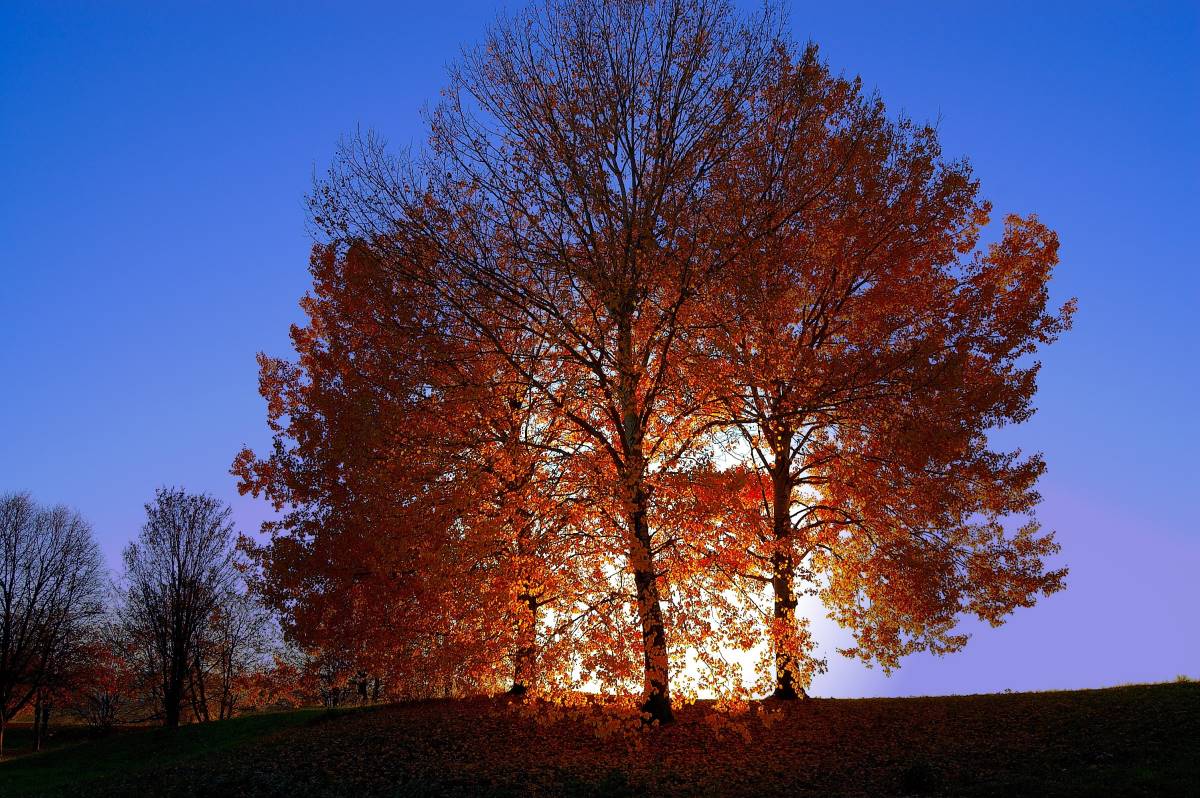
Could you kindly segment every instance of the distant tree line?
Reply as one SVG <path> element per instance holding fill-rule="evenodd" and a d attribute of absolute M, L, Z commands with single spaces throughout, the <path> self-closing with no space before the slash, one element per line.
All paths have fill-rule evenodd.
<path fill-rule="evenodd" d="M 32 748 L 41 749 L 51 720 L 61 711 L 100 731 L 130 723 L 160 723 L 169 726 L 229 718 L 241 711 L 270 704 L 342 703 L 380 699 L 382 685 L 378 676 L 368 677 L 346 659 L 291 651 L 282 646 L 276 621 L 247 589 L 236 562 L 236 538 L 229 508 L 214 497 L 163 487 L 146 506 L 146 523 L 123 553 L 123 571 L 114 581 L 106 571 L 89 522 L 67 506 L 42 507 L 27 493 L 0 494 L 0 757 L 4 750 L 4 733 L 15 719 L 32 723 Z"/>
<path fill-rule="evenodd" d="M 59 692 L 76 686 L 84 679 L 96 625 L 104 613 L 104 588 L 102 560 L 88 524 L 79 514 L 64 506 L 40 507 L 26 493 L 0 496 L 0 756 L 3 752 L 4 732 L 14 715 L 32 704 L 36 746 L 49 718 L 53 701 Z"/>

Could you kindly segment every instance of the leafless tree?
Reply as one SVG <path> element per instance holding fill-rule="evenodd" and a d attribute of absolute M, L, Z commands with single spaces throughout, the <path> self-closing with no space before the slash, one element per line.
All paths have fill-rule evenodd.
<path fill-rule="evenodd" d="M 102 612 L 103 581 L 102 557 L 93 539 L 90 525 L 76 512 L 64 506 L 39 508 L 27 493 L 0 495 L 0 756 L 6 724 L 33 699 L 46 699 L 88 624 Z M 38 713 L 39 723 L 50 714 L 47 703 L 39 700 Z"/>
<path fill-rule="evenodd" d="M 275 629 L 269 612 L 247 591 L 224 594 L 215 609 L 194 658 L 193 672 L 190 678 L 192 703 L 196 716 L 206 720 L 210 717 L 209 700 L 216 700 L 218 719 L 231 718 L 244 698 L 243 679 L 254 671 L 269 668 L 269 657 L 275 637 Z"/>
<path fill-rule="evenodd" d="M 121 612 L 129 633 L 138 644 L 148 670 L 152 672 L 166 727 L 177 727 L 196 659 L 223 598 L 235 589 L 238 574 L 233 566 L 234 533 L 230 509 L 217 499 L 206 494 L 190 494 L 179 488 L 157 489 L 154 501 L 146 505 L 147 520 L 137 539 L 125 549 L 125 602 Z"/>
<path fill-rule="evenodd" d="M 81 647 L 81 654 L 89 659 L 87 667 L 82 669 L 72 690 L 67 708 L 76 718 L 95 730 L 107 732 L 119 723 L 139 721 L 150 714 L 149 702 L 145 700 L 147 694 L 139 680 L 141 676 L 132 643 L 123 625 L 109 617 L 94 627 L 89 645 Z"/>

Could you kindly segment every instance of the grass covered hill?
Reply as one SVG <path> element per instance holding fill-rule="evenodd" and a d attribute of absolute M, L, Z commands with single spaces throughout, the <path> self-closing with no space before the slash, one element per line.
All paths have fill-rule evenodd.
<path fill-rule="evenodd" d="M 511 709 L 506 699 L 427 701 L 332 712 L 314 709 L 252 716 L 176 730 L 127 731 L 0 763 L 0 796 L 324 796 L 485 795 L 663 796 L 886 795 L 1200 795 L 1200 684 L 1183 682 L 1082 691 L 891 699 L 817 699 L 783 706 L 764 723 L 757 712 L 727 728 L 708 719 L 714 711 L 703 703 L 680 710 L 677 724 L 604 740 L 581 721 L 536 722 Z"/>

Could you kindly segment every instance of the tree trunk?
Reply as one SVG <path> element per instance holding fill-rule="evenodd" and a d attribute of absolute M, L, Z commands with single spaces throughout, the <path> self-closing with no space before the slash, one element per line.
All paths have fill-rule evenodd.
<path fill-rule="evenodd" d="M 792 529 L 791 514 L 792 482 L 790 467 L 791 431 L 785 429 L 780 434 L 775 453 L 775 465 L 771 472 L 773 490 L 772 503 L 772 530 L 775 546 L 771 559 L 772 568 L 773 618 L 777 627 L 783 627 L 790 636 L 796 629 L 797 598 L 794 585 L 795 575 L 795 564 L 792 551 Z M 792 653 L 784 649 L 776 641 L 774 656 L 775 662 L 776 684 L 772 697 L 785 700 L 792 700 L 807 696 L 799 682 L 800 666 Z"/>
<path fill-rule="evenodd" d="M 782 626 L 790 632 L 795 629 L 797 600 L 794 590 L 794 571 L 790 556 L 784 552 L 776 552 L 772 557 L 772 585 L 774 594 L 773 609 L 773 616 L 777 624 Z M 777 645 L 775 652 L 776 685 L 772 697 L 780 699 L 793 700 L 803 696 L 803 688 L 798 686 L 798 665 L 793 654 Z"/>
<path fill-rule="evenodd" d="M 7 720 L 3 708 L 0 706 L 0 760 L 2 760 L 4 753 L 4 735 L 7 724 Z"/>
<path fill-rule="evenodd" d="M 218 663 L 219 672 L 218 682 L 219 686 L 218 703 L 218 720 L 224 720 L 232 717 L 233 708 L 232 685 L 233 674 L 232 651 L 232 646 L 225 646 L 219 656 Z"/>
<path fill-rule="evenodd" d="M 35 697 L 33 712 L 32 743 L 32 750 L 38 753 L 41 749 L 41 733 L 42 701 L 40 694 Z"/>
<path fill-rule="evenodd" d="M 513 683 L 509 693 L 515 696 L 524 695 L 533 684 L 536 678 L 537 658 L 536 641 L 539 609 L 540 607 L 536 589 L 533 585 L 525 565 L 525 559 L 528 555 L 528 529 L 526 525 L 517 537 L 517 552 L 520 566 L 523 570 L 521 583 L 522 591 L 517 599 L 524 605 L 525 612 L 519 612 L 514 667 Z"/>
<path fill-rule="evenodd" d="M 47 736 L 51 705 L 48 697 L 43 695 L 39 692 L 35 698 L 33 711 L 32 748 L 33 752 L 40 752 Z"/>
<path fill-rule="evenodd" d="M 195 655 L 192 673 L 192 690 L 194 709 L 198 719 L 207 723 L 210 719 L 200 654 Z"/>
<path fill-rule="evenodd" d="M 633 536 L 631 543 L 630 560 L 634 575 L 643 640 L 645 682 L 643 709 L 652 719 L 664 724 L 674 720 L 669 689 L 669 665 L 665 635 L 665 629 L 646 513 L 647 502 L 644 490 L 639 484 L 634 491 L 634 509 L 629 520 Z"/>
<path fill-rule="evenodd" d="M 537 654 L 536 647 L 536 631 L 538 611 L 539 607 L 536 598 L 528 594 L 523 594 L 521 598 L 528 610 L 519 621 L 517 643 L 517 647 L 514 656 L 514 669 L 513 684 L 508 693 L 515 696 L 524 695 L 533 684 L 536 677 Z"/>
<path fill-rule="evenodd" d="M 513 682 L 508 694 L 515 696 L 525 695 L 533 681 L 534 676 L 533 672 L 535 657 L 535 651 L 529 647 L 518 647 L 514 655 L 514 671 Z"/>
<path fill-rule="evenodd" d="M 178 728 L 180 720 L 182 699 L 182 685 L 170 685 L 164 691 L 165 726 L 168 728 Z"/>
<path fill-rule="evenodd" d="M 190 673 L 190 657 L 186 640 L 177 632 L 181 624 L 177 621 L 174 626 L 175 630 L 165 658 L 167 668 L 164 677 L 163 694 L 166 728 L 177 728 L 180 724 L 187 683 Z"/>
<path fill-rule="evenodd" d="M 618 470 L 623 480 L 628 504 L 628 519 L 630 538 L 629 564 L 634 576 L 643 642 L 644 664 L 644 702 L 641 709 L 654 721 L 664 724 L 674 721 L 669 688 L 669 664 L 657 574 L 654 567 L 652 541 L 648 524 L 649 497 L 645 483 L 646 463 L 643 450 L 643 435 L 642 412 L 637 399 L 639 369 L 633 347 L 632 331 L 633 309 L 626 303 L 614 315 L 618 317 L 617 366 L 619 373 L 618 401 L 621 411 L 621 433 L 624 463 Z"/>
<path fill-rule="evenodd" d="M 35 744 L 35 751 L 40 751 L 44 740 L 48 737 L 48 727 L 52 706 L 50 700 L 43 700 L 41 708 L 41 717 L 38 735 Z"/>

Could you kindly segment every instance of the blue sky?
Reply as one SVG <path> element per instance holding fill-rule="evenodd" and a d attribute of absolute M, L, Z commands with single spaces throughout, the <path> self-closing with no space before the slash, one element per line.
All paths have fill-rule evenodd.
<path fill-rule="evenodd" d="M 158 484 L 180 484 L 231 500 L 242 528 L 255 529 L 265 510 L 237 493 L 227 466 L 242 443 L 261 448 L 269 438 L 256 383 L 255 352 L 288 353 L 287 329 L 308 282 L 303 195 L 331 157 L 338 138 L 359 126 L 378 129 L 395 144 L 422 143 L 421 107 L 436 99 L 447 63 L 478 36 L 500 5 L 448 1 L 434 4 L 4 3 L 0 21 L 0 491 L 27 489 L 43 502 L 69 502 L 91 519 L 111 564 L 142 522 L 142 506 Z M 913 657 L 890 680 L 831 656 L 831 670 L 814 687 L 822 695 L 890 695 L 1090 686 L 1200 674 L 1200 523 L 1197 519 L 1200 267 L 1200 4 L 1182 3 L 792 3 L 792 34 L 817 41 L 833 67 L 863 76 L 895 111 L 938 122 L 947 155 L 969 157 L 999 214 L 1037 212 L 1063 239 L 1054 297 L 1080 299 L 1075 330 L 1045 355 L 1036 419 L 1001 439 L 1047 456 L 1043 524 L 1057 530 L 1071 574 L 1067 589 L 996 630 L 980 629 L 965 652 L 947 658 Z"/>

